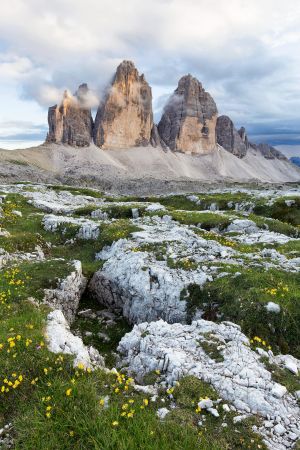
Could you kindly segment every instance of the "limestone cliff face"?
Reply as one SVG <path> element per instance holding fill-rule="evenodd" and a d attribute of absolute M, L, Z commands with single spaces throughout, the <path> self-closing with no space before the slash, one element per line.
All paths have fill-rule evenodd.
<path fill-rule="evenodd" d="M 91 110 L 86 106 L 85 101 L 86 95 L 88 92 L 88 87 L 86 84 L 82 84 L 73 97 L 65 90 L 61 104 L 49 108 L 48 113 L 48 117 L 49 131 L 47 137 L 47 142 L 61 143 L 80 147 L 89 146 L 92 140 L 93 121 L 92 119 Z"/>
<path fill-rule="evenodd" d="M 100 105 L 97 112 L 94 131 L 94 141 L 96 145 L 104 149 L 124 149 L 136 146 L 145 146 L 149 145 L 151 137 L 151 132 L 153 125 L 152 100 L 152 94 L 151 89 L 144 77 L 144 75 L 140 75 L 132 62 L 128 61 L 123 61 L 118 67 L 111 85 L 104 100 Z"/>
<path fill-rule="evenodd" d="M 180 79 L 177 88 L 167 104 L 162 117 L 158 125 L 158 130 L 161 138 L 171 150 L 187 153 L 200 154 L 209 153 L 215 150 L 216 146 L 216 136 L 215 132 L 217 117 L 217 107 L 211 95 L 204 90 L 201 83 L 195 78 L 188 74 Z"/>
<path fill-rule="evenodd" d="M 232 121 L 228 116 L 223 115 L 217 118 L 216 133 L 217 143 L 223 147 L 224 149 L 238 157 L 243 158 L 246 154 L 249 146 L 245 128 L 242 128 L 238 131 L 236 130 Z"/>

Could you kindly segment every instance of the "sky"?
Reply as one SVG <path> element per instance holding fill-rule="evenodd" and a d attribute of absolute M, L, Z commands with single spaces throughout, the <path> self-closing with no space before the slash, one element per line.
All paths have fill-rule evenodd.
<path fill-rule="evenodd" d="M 237 128 L 244 125 L 253 142 L 267 142 L 287 151 L 290 155 L 300 155 L 300 0 L 125 0 L 10 0 L 1 3 L 0 28 L 0 148 L 25 147 L 44 140 L 47 130 L 47 107 L 59 102 L 65 88 L 74 93 L 80 83 L 87 82 L 99 100 L 119 63 L 124 59 L 133 60 L 152 88 L 155 120 L 159 121 L 164 104 L 177 85 L 179 78 L 188 73 L 198 78 L 215 99 L 220 114 L 230 115 Z"/>

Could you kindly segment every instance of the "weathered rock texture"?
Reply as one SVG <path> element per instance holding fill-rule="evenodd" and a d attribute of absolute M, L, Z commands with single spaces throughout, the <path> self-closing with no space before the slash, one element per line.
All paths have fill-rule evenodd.
<path fill-rule="evenodd" d="M 104 368 L 105 364 L 104 359 L 94 347 L 90 346 L 88 347 L 84 345 L 82 339 L 78 336 L 73 335 L 67 322 L 61 310 L 57 309 L 48 314 L 47 319 L 46 332 L 48 349 L 54 353 L 61 353 L 71 355 L 74 357 L 73 366 L 77 368 L 79 364 L 83 365 L 85 369 Z"/>
<path fill-rule="evenodd" d="M 185 258 L 192 252 L 194 261 L 201 264 L 211 260 L 228 261 L 235 251 L 219 244 L 202 238 L 186 227 L 178 224 L 166 215 L 162 220 L 158 217 L 154 218 L 137 219 L 134 223 L 143 231 L 133 233 L 130 240 L 122 239 L 116 242 L 96 255 L 96 259 L 101 259 L 105 261 L 102 268 L 93 275 L 88 287 L 91 294 L 102 304 L 112 309 L 121 310 L 123 315 L 132 323 L 157 320 L 161 318 L 171 323 L 178 322 L 185 322 L 188 316 L 187 301 L 181 297 L 182 291 L 192 284 L 202 285 L 212 278 L 199 266 L 192 270 L 186 270 L 180 267 L 176 268 L 169 267 L 167 260 L 172 257 Z M 155 253 L 144 251 L 143 246 L 149 244 L 154 247 L 164 245 L 166 259 L 157 259 Z"/>
<path fill-rule="evenodd" d="M 165 150 L 167 150 L 168 147 L 160 137 L 158 130 L 158 128 L 156 124 L 154 124 L 152 128 L 151 133 L 150 143 L 152 146 L 156 148 L 156 147 L 160 146 Z"/>
<path fill-rule="evenodd" d="M 242 140 L 245 145 L 247 150 L 248 150 L 249 146 L 250 146 L 247 134 L 246 135 L 246 131 L 245 127 L 241 127 L 238 132 Z"/>
<path fill-rule="evenodd" d="M 44 303 L 49 305 L 52 309 L 58 309 L 62 311 L 68 323 L 72 323 L 75 317 L 78 307 L 81 296 L 86 286 L 86 278 L 83 276 L 81 262 L 77 260 L 73 262 L 74 266 L 74 270 L 63 280 L 60 283 L 55 289 L 44 289 Z"/>
<path fill-rule="evenodd" d="M 228 322 L 223 322 L 219 324 L 203 320 L 194 321 L 191 325 L 169 324 L 161 320 L 157 322 L 137 324 L 131 332 L 126 334 L 120 342 L 118 349 L 124 357 L 123 362 L 131 373 L 138 374 L 138 379 L 155 370 L 159 370 L 163 378 L 168 384 L 172 384 L 187 375 L 192 375 L 213 385 L 223 399 L 233 404 L 238 414 L 257 415 L 261 417 L 261 422 L 253 429 L 262 435 L 269 449 L 276 450 L 283 450 L 293 447 L 300 436 L 300 411 L 296 396 L 288 392 L 286 387 L 274 381 L 271 374 L 261 361 L 261 352 L 252 351 L 246 336 L 242 332 L 238 325 Z M 207 350 L 213 346 L 221 356 L 217 362 L 214 355 Z M 265 357 L 273 361 L 273 353 L 262 350 Z M 290 359 L 295 367 L 299 361 Z"/>
<path fill-rule="evenodd" d="M 287 160 L 287 159 L 280 151 L 266 143 L 261 143 L 257 145 L 252 143 L 250 143 L 251 147 L 258 151 L 262 153 L 263 156 L 267 159 L 273 160 L 274 159 Z"/>
<path fill-rule="evenodd" d="M 284 160 L 288 159 L 279 151 L 268 144 L 256 144 L 248 141 L 248 137 L 246 133 L 246 129 L 242 127 L 237 131 L 231 119 L 228 116 L 224 115 L 217 118 L 216 131 L 217 143 L 223 147 L 226 150 L 238 157 L 242 158 L 246 155 L 249 148 L 251 148 L 259 152 L 267 159 L 273 160 L 275 159 Z"/>
<path fill-rule="evenodd" d="M 100 105 L 98 109 L 95 122 L 94 137 L 94 141 L 96 145 L 105 149 L 116 149 L 129 148 L 135 146 L 149 146 L 153 124 L 152 101 L 152 94 L 151 89 L 144 77 L 144 75 L 140 75 L 132 62 L 128 61 L 123 61 L 118 67 L 115 76 L 104 100 Z"/>
<path fill-rule="evenodd" d="M 240 129 L 242 130 L 237 131 L 231 119 L 227 115 L 223 115 L 217 118 L 216 133 L 217 143 L 223 147 L 226 150 L 238 157 L 242 158 L 246 155 L 248 146 L 248 141 L 244 127 Z"/>
<path fill-rule="evenodd" d="M 62 102 L 61 104 L 50 107 L 48 111 L 48 117 L 49 131 L 47 137 L 47 142 L 60 143 L 81 147 L 89 146 L 92 140 L 93 121 L 90 108 L 86 105 L 85 98 L 88 93 L 88 86 L 85 84 L 81 84 L 74 96 L 65 91 Z"/>
<path fill-rule="evenodd" d="M 190 75 L 182 77 L 179 81 L 178 86 L 165 108 L 164 113 L 158 125 L 158 130 L 161 138 L 171 150 L 199 154 L 212 152 L 216 147 L 216 135 L 217 107 L 211 95 L 205 91 L 200 82 L 195 78 Z"/>

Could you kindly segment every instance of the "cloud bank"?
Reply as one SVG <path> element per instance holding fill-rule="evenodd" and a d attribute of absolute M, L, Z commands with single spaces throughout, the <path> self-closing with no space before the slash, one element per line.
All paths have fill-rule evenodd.
<path fill-rule="evenodd" d="M 245 125 L 254 138 L 281 144 L 300 144 L 300 4 L 298 0 L 251 0 L 154 0 L 145 3 L 138 0 L 116 1 L 100 0 L 11 0 L 1 5 L 0 32 L 0 99 L 9 88 L 22 103 L 35 101 L 39 105 L 40 119 L 31 117 L 37 125 L 46 122 L 45 108 L 59 101 L 64 90 L 69 89 L 73 94 L 80 83 L 87 82 L 98 100 L 117 66 L 124 59 L 134 60 L 139 70 L 145 74 L 147 80 L 153 88 L 155 119 L 159 119 L 164 103 L 176 86 L 179 78 L 186 73 L 192 73 L 215 98 L 220 114 L 229 114 L 237 126 Z M 2 122 L 22 119 L 15 110 L 0 102 L 0 128 Z"/>

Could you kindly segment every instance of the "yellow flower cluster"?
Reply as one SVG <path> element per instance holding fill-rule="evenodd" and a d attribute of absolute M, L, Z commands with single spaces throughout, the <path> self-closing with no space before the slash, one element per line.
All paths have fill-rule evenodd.
<path fill-rule="evenodd" d="M 111 385 L 114 394 L 121 394 L 122 392 L 126 395 L 128 395 L 129 386 L 134 383 L 134 379 L 130 377 L 126 378 L 124 374 L 116 372 L 116 382 Z M 121 410 L 120 417 L 127 419 L 133 419 L 135 415 L 138 404 L 134 409 L 132 405 L 136 402 L 133 398 L 129 398 L 126 402 L 121 405 Z M 141 405 L 138 408 L 142 410 L 149 406 L 149 400 L 146 398 L 144 398 Z M 105 399 L 101 398 L 99 401 L 100 406 L 103 407 L 105 404 Z M 119 421 L 116 420 L 112 422 L 112 426 L 116 428 L 119 424 Z"/>
<path fill-rule="evenodd" d="M 284 297 L 284 296 L 288 291 L 289 293 L 289 288 L 288 286 L 283 284 L 283 282 L 281 282 L 276 286 L 278 287 L 270 288 L 266 288 L 262 291 L 269 295 L 274 296 L 279 296 Z"/>
<path fill-rule="evenodd" d="M 17 216 L 13 212 L 17 207 L 18 206 L 14 203 L 8 200 L 3 206 L 3 211 L 4 219 L 6 222 L 13 223 L 17 220 Z"/>
<path fill-rule="evenodd" d="M 191 270 L 196 268 L 197 266 L 197 264 L 191 259 L 187 257 L 178 261 L 178 264 L 185 270 Z"/>
<path fill-rule="evenodd" d="M 130 377 L 126 378 L 127 377 L 123 374 L 118 372 L 116 372 L 116 384 L 115 382 L 112 386 L 114 390 L 114 393 L 119 394 L 122 390 L 125 392 L 129 390 L 129 386 L 134 382 L 133 378 Z"/>
<path fill-rule="evenodd" d="M 11 377 L 6 377 L 3 379 L 2 384 L 0 390 L 0 394 L 5 394 L 9 392 L 10 392 L 11 389 L 15 389 L 19 387 L 22 382 L 23 382 L 24 378 L 22 374 L 18 375 L 16 374 L 18 373 L 13 373 L 12 372 Z"/>
<path fill-rule="evenodd" d="M 18 343 L 19 343 L 25 339 L 19 334 L 12 334 L 14 335 L 8 337 L 5 343 L 0 343 L 0 351 L 4 351 L 6 349 L 7 353 L 12 355 L 13 359 L 17 356 L 16 350 L 17 352 Z M 28 347 L 32 342 L 33 341 L 27 338 L 26 338 L 25 342 L 25 346 Z M 13 331 L 13 329 L 10 330 Z"/>
<path fill-rule="evenodd" d="M 42 398 L 42 402 L 45 403 L 45 416 L 48 420 L 49 419 L 51 418 L 53 406 L 49 404 L 51 402 L 52 398 L 51 396 L 47 396 Z"/>
<path fill-rule="evenodd" d="M 260 344 L 265 347 L 269 350 L 271 350 L 271 346 L 269 345 L 267 345 L 266 341 L 261 338 L 257 336 L 254 336 L 250 341 L 251 344 L 256 344 L 254 345 Z"/>
<path fill-rule="evenodd" d="M 202 234 L 205 239 L 211 240 L 215 240 L 216 241 L 222 245 L 230 247 L 236 247 L 237 245 L 237 243 L 231 240 L 224 236 L 223 236 L 211 231 L 203 231 L 203 233 L 201 229 Z"/>
<path fill-rule="evenodd" d="M 25 280 L 31 279 L 28 276 L 22 275 L 18 268 L 13 267 L 7 270 L 0 274 L 0 305 L 6 306 L 6 309 L 10 309 L 9 301 L 13 299 L 18 298 L 22 295 L 22 291 L 25 287 Z"/>

